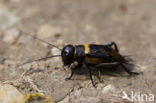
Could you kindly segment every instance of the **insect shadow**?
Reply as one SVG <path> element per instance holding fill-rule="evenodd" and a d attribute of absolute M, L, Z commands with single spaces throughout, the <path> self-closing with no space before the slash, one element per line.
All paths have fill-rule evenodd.
<path fill-rule="evenodd" d="M 92 69 L 92 74 L 95 78 L 96 79 L 100 80 L 98 81 L 100 82 L 104 82 L 102 81 L 106 78 L 103 78 L 103 76 L 116 77 L 128 77 L 132 76 L 125 72 L 125 70 L 120 66 L 114 66 L 108 65 L 110 66 L 106 66 L 99 68 L 94 67 L 90 68 Z M 88 73 L 89 72 L 86 66 L 83 66 L 83 67 L 79 69 L 75 69 L 74 71 L 76 75 L 70 80 L 82 80 L 79 76 L 83 75 L 84 76 L 89 80 L 90 79 Z M 135 67 L 135 64 L 127 64 L 126 67 L 129 71 L 133 71 Z M 97 82 L 96 80 L 95 82 Z"/>

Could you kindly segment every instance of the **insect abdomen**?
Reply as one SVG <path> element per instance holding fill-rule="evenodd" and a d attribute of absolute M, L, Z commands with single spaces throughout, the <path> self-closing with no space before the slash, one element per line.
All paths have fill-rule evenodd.
<path fill-rule="evenodd" d="M 93 44 L 86 44 L 84 45 L 85 51 L 85 56 L 84 61 L 89 64 L 98 64 L 102 62 L 103 61 L 99 58 L 95 56 L 93 56 L 94 54 L 92 56 L 92 48 Z M 96 54 L 95 53 L 95 55 L 96 55 Z"/>

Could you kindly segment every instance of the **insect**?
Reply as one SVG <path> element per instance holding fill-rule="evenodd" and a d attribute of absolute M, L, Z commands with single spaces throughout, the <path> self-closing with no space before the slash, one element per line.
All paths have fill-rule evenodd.
<path fill-rule="evenodd" d="M 92 75 L 92 71 L 91 67 L 95 67 L 99 68 L 100 67 L 104 67 L 110 65 L 114 67 L 121 66 L 122 66 L 125 71 L 130 75 L 137 75 L 140 73 L 130 71 L 130 70 L 124 65 L 129 63 L 129 61 L 125 59 L 125 57 L 119 53 L 118 47 L 116 43 L 115 42 L 111 42 L 105 45 L 90 44 L 80 45 L 75 45 L 75 46 L 70 44 L 65 46 L 64 47 L 63 49 L 59 48 L 56 46 L 40 39 L 35 37 L 36 36 L 28 35 L 32 37 L 34 37 L 33 38 L 48 44 L 60 50 L 61 51 L 61 55 L 55 55 L 43 58 L 28 62 L 24 63 L 25 64 L 30 63 L 36 61 L 45 60 L 49 58 L 56 57 L 57 57 L 61 56 L 62 60 L 64 66 L 70 66 L 72 63 L 77 62 L 77 65 L 74 66 L 69 69 L 71 69 L 71 73 L 70 76 L 65 80 L 70 80 L 74 74 L 76 69 L 77 69 L 81 68 L 83 64 L 87 67 L 91 81 L 93 86 L 96 87 L 96 86 L 93 80 Z"/>

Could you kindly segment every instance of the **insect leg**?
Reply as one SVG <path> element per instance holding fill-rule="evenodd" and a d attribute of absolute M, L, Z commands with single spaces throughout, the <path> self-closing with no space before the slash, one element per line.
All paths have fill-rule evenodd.
<path fill-rule="evenodd" d="M 82 63 L 80 62 L 75 66 L 71 67 L 71 75 L 70 76 L 66 78 L 66 80 L 70 80 L 72 77 L 74 73 L 77 68 L 81 68 L 82 67 Z"/>
<path fill-rule="evenodd" d="M 68 77 L 64 79 L 66 80 L 70 80 L 72 77 L 74 73 L 73 69 L 72 71 L 71 69 L 71 75 Z"/>
<path fill-rule="evenodd" d="M 111 66 L 112 67 L 108 69 L 113 70 L 111 69 L 116 68 L 122 63 L 117 62 L 113 62 L 109 63 L 101 63 L 95 66 L 95 67 L 99 68 L 107 66 Z M 99 71 L 99 76 L 98 76 L 100 83 L 101 81 L 101 71 L 99 69 L 98 73 Z"/>
<path fill-rule="evenodd" d="M 119 51 L 118 48 L 117 44 L 115 42 L 111 42 L 107 45 L 110 46 L 114 46 L 116 51 L 118 52 Z"/>
<path fill-rule="evenodd" d="M 96 67 L 97 67 L 110 66 L 116 66 L 122 64 L 118 62 L 112 62 L 110 63 L 101 63 L 95 66 Z"/>
<path fill-rule="evenodd" d="M 96 86 L 93 80 L 92 76 L 92 72 L 90 66 L 86 64 L 86 65 L 88 69 L 90 78 L 93 86 L 96 88 Z"/>
<path fill-rule="evenodd" d="M 129 75 L 138 75 L 140 74 L 136 72 L 132 72 L 126 68 L 122 63 L 121 65 L 124 69 Z"/>

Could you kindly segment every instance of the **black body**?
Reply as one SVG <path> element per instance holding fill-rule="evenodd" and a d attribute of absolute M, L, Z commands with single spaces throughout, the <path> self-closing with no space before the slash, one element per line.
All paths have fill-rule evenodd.
<path fill-rule="evenodd" d="M 94 87 L 95 85 L 92 78 L 91 68 L 89 67 L 93 66 L 98 67 L 102 67 L 108 65 L 112 65 L 117 66 L 121 65 L 127 73 L 131 75 L 133 74 L 137 74 L 139 73 L 129 71 L 124 65 L 125 64 L 129 63 L 128 62 L 125 58 L 125 57 L 120 54 L 117 47 L 116 43 L 112 42 L 106 45 L 97 45 L 93 44 L 79 45 L 74 46 L 70 45 L 65 46 L 62 51 L 61 56 L 62 56 L 62 60 L 65 66 L 70 66 L 73 62 L 77 62 L 78 64 L 75 66 L 70 68 L 72 72 L 69 78 L 65 78 L 70 80 L 74 73 L 74 70 L 82 67 L 82 64 L 85 64 L 87 67 L 89 71 L 91 81 Z"/>

